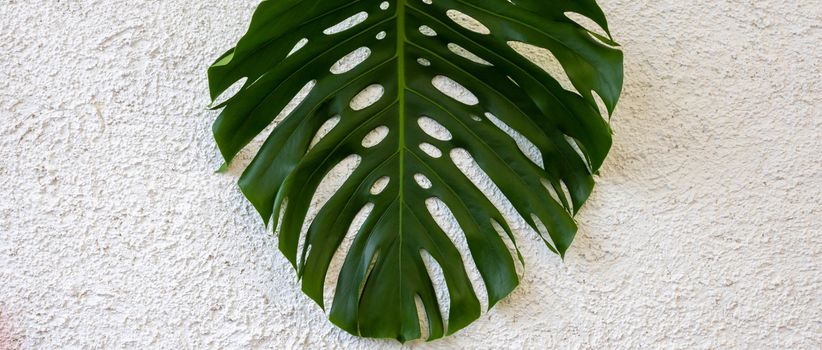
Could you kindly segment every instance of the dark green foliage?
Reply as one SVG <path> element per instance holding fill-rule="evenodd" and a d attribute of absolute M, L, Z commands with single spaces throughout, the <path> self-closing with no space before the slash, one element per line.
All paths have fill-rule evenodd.
<path fill-rule="evenodd" d="M 608 32 L 605 16 L 593 0 L 434 0 L 430 5 L 421 0 L 271 0 L 261 2 L 244 37 L 208 70 L 212 99 L 241 79 L 248 78 L 239 93 L 214 108 L 224 108 L 214 126 L 215 138 L 227 162 L 268 126 L 298 91 L 311 81 L 317 82 L 304 101 L 275 128 L 239 181 L 242 190 L 268 224 L 280 224 L 279 247 L 297 269 L 305 293 L 322 306 L 325 276 L 356 215 L 370 202 L 374 207 L 357 233 L 343 262 L 330 312 L 331 321 L 354 335 L 405 340 L 421 338 L 419 316 L 427 320 L 430 340 L 463 328 L 480 316 L 481 308 L 458 249 L 426 208 L 426 200 L 438 198 L 450 209 L 463 231 L 474 262 L 484 282 L 491 307 L 518 286 L 514 256 L 504 242 L 514 237 L 499 211 L 453 162 L 449 152 L 464 148 L 534 230 L 541 221 L 549 232 L 544 238 L 548 248 L 564 256 L 577 231 L 573 216 L 592 192 L 593 178 L 612 145 L 608 117 L 600 115 L 593 91 L 612 113 L 622 86 L 622 54 L 610 38 L 589 31 L 566 16 L 568 12 L 584 15 Z M 304 238 L 300 234 L 313 194 L 326 174 L 345 157 L 359 155 L 359 166 L 319 211 Z M 557 80 L 511 48 L 510 42 L 521 42 L 547 49 L 557 58 L 578 93 L 564 90 Z M 444 274 L 450 301 L 450 314 L 442 315 L 422 252 L 430 254 Z M 469 106 L 450 97 L 431 85 L 438 75 L 451 78 L 473 93 L 480 103 Z M 540 152 L 545 165 L 532 163 L 507 133 L 488 120 L 488 112 L 530 141 Z M 367 59 L 349 71 L 334 75 L 329 69 L 340 59 L 363 46 L 371 50 Z M 382 86 L 385 94 L 372 105 L 357 111 L 350 107 L 352 98 L 374 83 Z M 490 34 L 469 30 L 448 17 L 449 9 L 471 17 L 489 29 Z M 436 138 L 424 131 L 417 119 L 426 116 L 450 131 L 450 138 Z M 325 34 L 326 30 L 361 12 L 369 14 L 365 20 L 342 32 Z M 372 148 L 363 147 L 363 138 L 379 127 L 388 127 L 388 136 Z M 336 115 L 340 122 L 312 148 L 311 144 L 321 126 Z M 487 61 L 481 64 L 450 51 L 448 43 L 456 44 Z M 437 147 L 443 156 L 433 157 L 419 147 L 423 142 Z M 372 186 L 381 179 L 391 179 L 382 191 L 373 195 Z M 414 178 L 422 173 L 431 183 L 422 187 Z M 288 55 L 301 39 L 308 39 L 307 45 Z M 415 300 L 418 296 L 425 313 L 418 316 Z M 430 27 L 437 35 L 425 35 L 419 27 Z M 502 227 L 503 237 L 492 225 Z"/>

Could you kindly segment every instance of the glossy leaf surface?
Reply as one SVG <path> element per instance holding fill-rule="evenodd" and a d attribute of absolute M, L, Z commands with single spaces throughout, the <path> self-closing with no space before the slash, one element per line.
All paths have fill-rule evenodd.
<path fill-rule="evenodd" d="M 546 226 L 545 244 L 563 257 L 578 230 L 573 217 L 593 190 L 593 177 L 612 145 L 608 117 L 599 112 L 596 95 L 611 114 L 622 87 L 622 54 L 611 39 L 604 15 L 593 0 L 396 0 L 392 1 L 272 0 L 261 2 L 244 37 L 208 70 L 212 98 L 216 98 L 241 79 L 248 78 L 237 94 L 215 107 L 223 109 L 213 128 L 218 146 L 227 162 L 267 127 L 307 83 L 313 86 L 303 101 L 275 127 L 239 181 L 241 189 L 267 223 L 279 228 L 279 248 L 297 270 L 305 293 L 330 312 L 331 321 L 352 334 L 405 341 L 422 337 L 420 318 L 426 323 L 429 340 L 460 330 L 480 316 L 481 307 L 459 249 L 427 208 L 433 198 L 443 202 L 460 226 L 474 265 L 483 281 L 490 307 L 506 296 L 519 284 L 515 264 L 518 254 L 506 245 L 514 236 L 497 208 L 453 161 L 454 150 L 465 150 L 531 227 Z M 352 154 L 359 159 L 355 170 L 311 219 L 308 214 L 313 195 L 328 172 Z M 548 50 L 561 65 L 576 92 L 563 89 L 558 80 L 513 49 L 519 42 Z M 361 227 L 355 230 L 338 276 L 332 305 L 323 305 L 325 283 L 334 255 L 339 253 L 355 218 L 366 206 L 370 210 Z M 432 280 L 431 263 L 437 265 L 447 285 L 448 315 L 443 315 Z M 543 165 L 533 162 L 499 124 L 507 125 L 538 149 Z M 383 90 L 380 98 L 363 109 L 352 109 L 352 100 L 366 90 Z M 458 100 L 434 85 L 439 81 L 469 92 L 470 101 Z M 601 36 L 570 19 L 570 12 L 587 18 L 604 32 Z M 312 144 L 321 128 L 334 117 L 339 122 L 316 143 Z M 341 68 L 339 62 L 366 56 L 357 66 Z M 374 130 L 388 132 L 378 143 L 372 142 Z M 307 234 L 300 235 L 305 222 L 309 222 Z"/>

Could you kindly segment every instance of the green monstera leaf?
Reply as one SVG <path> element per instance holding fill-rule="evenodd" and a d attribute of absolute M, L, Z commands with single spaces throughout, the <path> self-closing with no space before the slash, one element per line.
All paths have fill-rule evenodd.
<path fill-rule="evenodd" d="M 323 294 L 329 269 L 356 217 L 368 205 L 372 209 L 355 232 L 338 275 L 329 317 L 334 324 L 355 335 L 404 341 L 421 338 L 421 319 L 431 340 L 456 332 L 478 318 L 482 310 L 459 249 L 429 211 L 427 201 L 437 199 L 450 210 L 463 233 L 471 259 L 484 284 L 489 308 L 505 297 L 519 284 L 515 261 L 520 256 L 505 243 L 515 238 L 496 207 L 454 161 L 454 151 L 466 151 L 531 227 L 545 226 L 544 243 L 563 257 L 578 230 L 573 217 L 592 191 L 594 175 L 612 146 L 608 122 L 622 87 L 622 53 L 611 39 L 605 17 L 594 0 L 271 0 L 261 2 L 244 37 L 208 70 L 212 98 L 216 98 L 247 77 L 239 92 L 215 107 L 223 109 L 213 128 L 216 141 L 227 163 L 269 125 L 303 87 L 313 86 L 303 101 L 274 128 L 239 181 L 240 188 L 268 224 L 279 228 L 279 248 L 297 270 L 305 293 L 325 309 Z M 307 215 L 314 194 L 328 171 L 353 154 L 359 159 L 355 169 L 312 219 Z M 561 65 L 576 91 L 565 90 L 556 78 L 520 54 L 515 45 L 523 43 L 549 51 Z M 447 286 L 448 314 L 443 316 L 426 258 L 438 265 Z M 511 128 L 541 153 L 542 165 L 529 158 L 505 129 Z M 442 80 L 471 92 L 476 101 L 461 100 L 434 83 Z M 363 108 L 352 105 L 352 100 L 376 89 L 379 98 Z M 581 15 L 601 29 L 589 29 L 570 18 Z M 337 124 L 314 143 L 323 126 L 336 117 Z M 596 95 L 608 111 L 602 116 Z M 368 138 L 381 130 L 383 139 Z M 362 60 L 352 67 L 340 63 Z M 309 222 L 307 234 L 300 231 Z"/>

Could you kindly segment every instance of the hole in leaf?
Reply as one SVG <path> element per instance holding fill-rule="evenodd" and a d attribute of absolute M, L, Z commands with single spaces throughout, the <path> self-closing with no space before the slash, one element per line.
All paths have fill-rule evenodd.
<path fill-rule="evenodd" d="M 579 93 L 576 89 L 559 61 L 550 50 L 523 42 L 513 41 L 509 41 L 508 45 L 518 53 L 527 59 L 533 62 L 547 72 L 559 82 L 563 89 L 569 91 Z"/>
<path fill-rule="evenodd" d="M 353 69 L 357 66 L 363 62 L 370 56 L 371 52 L 370 48 L 366 47 L 360 47 L 343 57 L 334 64 L 330 69 L 331 73 L 336 74 L 342 74 L 347 72 Z"/>
<path fill-rule="evenodd" d="M 479 34 L 483 34 L 486 35 L 490 34 L 490 29 L 483 24 L 479 21 L 472 17 L 464 13 L 457 10 L 447 10 L 447 15 L 456 23 L 464 28 Z"/>
<path fill-rule="evenodd" d="M 371 194 L 376 196 L 377 195 L 381 194 L 383 192 L 390 182 L 390 178 L 386 176 L 383 176 L 374 182 L 370 191 Z"/>
<path fill-rule="evenodd" d="M 371 273 L 372 273 L 375 265 L 378 260 L 380 255 L 380 251 L 376 251 L 373 255 L 368 268 L 362 280 L 358 289 L 357 295 L 362 295 L 365 285 L 369 278 Z"/>
<path fill-rule="evenodd" d="M 287 56 L 288 57 L 292 55 L 302 49 L 309 41 L 307 38 L 303 38 L 299 41 L 298 41 L 292 49 Z"/>
<path fill-rule="evenodd" d="M 367 203 L 356 215 L 352 221 L 343 240 L 338 248 L 333 254 L 332 259 L 325 277 L 323 299 L 326 312 L 330 312 L 330 305 L 332 305 L 337 282 L 345 260 L 353 244 L 354 238 L 374 208 L 374 203 Z"/>
<path fill-rule="evenodd" d="M 576 139 L 573 138 L 567 135 L 563 135 L 566 141 L 574 150 L 583 161 L 588 169 L 589 172 L 592 173 L 591 165 L 588 158 L 584 153 L 580 147 Z"/>
<path fill-rule="evenodd" d="M 423 25 L 419 27 L 420 34 L 421 33 L 426 36 L 433 37 L 437 35 L 436 31 L 426 25 Z"/>
<path fill-rule="evenodd" d="M 281 204 L 278 212 L 272 214 L 272 221 L 273 219 L 273 215 L 277 215 L 277 221 L 273 231 L 275 235 L 279 234 L 282 223 L 284 216 L 284 214 L 286 211 L 288 203 L 288 197 L 284 198 Z"/>
<path fill-rule="evenodd" d="M 420 339 L 423 339 L 427 340 L 430 336 L 430 327 L 427 318 L 428 316 L 423 303 L 422 299 L 419 294 L 415 294 L 414 298 L 417 316 L 417 321 L 419 325 L 420 333 Z"/>
<path fill-rule="evenodd" d="M 607 36 L 603 37 L 598 37 L 599 34 L 588 32 L 588 36 L 593 40 L 601 45 L 613 48 L 618 48 L 619 46 L 618 44 L 613 42 L 609 40 Z M 609 41 L 604 41 L 604 40 L 608 40 Z"/>
<path fill-rule="evenodd" d="M 561 200 L 556 190 L 552 184 L 548 179 L 542 179 L 540 180 L 542 184 L 548 192 L 552 199 L 558 204 L 562 205 L 563 202 Z"/>
<path fill-rule="evenodd" d="M 517 275 L 520 277 L 522 277 L 524 273 L 524 267 L 522 263 L 519 259 L 515 243 L 508 234 L 503 228 L 502 225 L 495 220 L 491 218 L 491 224 L 494 229 L 501 238 L 505 244 L 507 248 L 509 253 L 513 258 Z"/>
<path fill-rule="evenodd" d="M 599 112 L 601 117 L 606 120 L 606 122 L 610 120 L 610 113 L 605 103 L 602 99 L 600 95 L 595 91 L 591 91 L 591 93 L 597 106 Z"/>
<path fill-rule="evenodd" d="M 568 188 L 565 182 L 564 181 L 560 181 L 561 186 L 563 193 L 569 204 L 571 210 L 573 213 L 574 207 L 573 209 L 573 204 L 572 197 Z"/>
<path fill-rule="evenodd" d="M 420 65 L 425 66 L 430 66 L 431 64 L 432 63 L 428 60 L 424 58 L 418 58 L 417 61 Z"/>
<path fill-rule="evenodd" d="M 467 242 L 466 236 L 451 210 L 443 201 L 435 197 L 433 197 L 426 200 L 425 204 L 429 212 L 432 216 L 434 220 L 452 242 L 460 253 L 464 268 L 471 282 L 475 294 L 481 302 L 481 310 L 487 310 L 488 306 L 488 299 L 485 284 L 476 266 Z"/>
<path fill-rule="evenodd" d="M 382 10 L 386 10 L 390 7 L 390 3 L 387 1 L 383 1 L 380 5 L 380 9 Z"/>
<path fill-rule="evenodd" d="M 324 30 L 323 33 L 327 35 L 331 35 L 339 33 L 349 29 L 365 21 L 368 17 L 368 12 L 362 11 L 346 19 L 335 25 Z"/>
<path fill-rule="evenodd" d="M 444 94 L 462 103 L 470 106 L 477 105 L 479 102 L 478 98 L 469 90 L 449 77 L 438 75 L 432 79 L 432 85 Z"/>
<path fill-rule="evenodd" d="M 425 175 L 418 173 L 414 175 L 414 178 L 418 185 L 424 189 L 429 189 L 433 186 L 432 185 L 431 181 Z"/>
<path fill-rule="evenodd" d="M 229 171 L 239 170 L 245 169 L 252 160 L 276 126 L 291 115 L 291 114 L 305 99 L 310 93 L 316 85 L 316 80 L 312 80 L 304 85 L 294 96 L 263 131 L 254 137 L 254 139 L 240 151 L 235 159 L 231 164 Z"/>
<path fill-rule="evenodd" d="M 213 106 L 217 106 L 224 103 L 236 95 L 241 90 L 248 79 L 247 77 L 243 77 L 234 83 L 226 89 L 219 95 L 215 98 L 211 105 Z"/>
<path fill-rule="evenodd" d="M 493 66 L 491 63 L 485 60 L 473 53 L 454 43 L 448 43 L 448 49 L 457 55 L 474 62 L 480 64 L 489 66 Z"/>
<path fill-rule="evenodd" d="M 319 129 L 317 133 L 311 143 L 309 149 L 310 150 L 326 136 L 327 136 L 330 131 L 338 124 L 341 118 L 337 115 L 326 121 Z"/>
<path fill-rule="evenodd" d="M 378 84 L 374 84 L 369 86 L 352 98 L 350 105 L 351 109 L 355 111 L 359 111 L 371 106 L 377 102 L 381 99 L 384 93 L 384 87 Z"/>
<path fill-rule="evenodd" d="M 440 158 L 442 155 L 442 151 L 438 148 L 428 143 L 423 143 L 418 147 L 425 153 L 430 156 L 434 158 Z"/>
<path fill-rule="evenodd" d="M 362 142 L 362 146 L 366 148 L 370 148 L 375 146 L 379 144 L 386 138 L 390 131 L 388 127 L 384 126 L 379 126 L 370 132 L 363 138 Z"/>
<path fill-rule="evenodd" d="M 326 204 L 333 194 L 337 192 L 361 163 L 361 157 L 358 155 L 350 155 L 341 161 L 326 173 L 314 192 L 307 212 L 301 228 L 298 244 L 298 258 L 302 253 L 306 241 L 307 233 L 317 214 L 322 207 Z M 283 215 L 288 215 L 291 213 L 287 212 Z"/>
<path fill-rule="evenodd" d="M 300 269 L 302 269 L 311 253 L 312 249 L 315 245 L 310 245 L 306 248 L 304 253 L 299 253 L 302 255 L 298 255 L 298 265 Z"/>
<path fill-rule="evenodd" d="M 544 168 L 544 160 L 538 147 L 519 132 L 515 130 L 492 114 L 490 113 L 485 113 L 486 118 L 511 137 L 516 143 L 521 152 L 525 155 L 535 164 L 540 167 Z"/>
<path fill-rule="evenodd" d="M 442 318 L 444 328 L 447 329 L 448 321 L 448 314 L 450 311 L 450 294 L 449 294 L 443 271 L 439 263 L 425 250 L 420 251 L 421 258 L 424 264 L 433 287 Z M 427 322 L 424 322 L 428 328 Z"/>
<path fill-rule="evenodd" d="M 538 233 L 545 241 L 550 247 L 556 251 L 556 247 L 550 236 L 550 234 L 547 228 L 541 220 L 535 214 L 531 214 L 531 220 L 535 223 Z"/>
<path fill-rule="evenodd" d="M 449 130 L 435 120 L 426 116 L 418 118 L 418 123 L 421 128 L 425 133 L 434 138 L 441 141 L 448 141 L 452 139 L 452 136 Z"/>
<path fill-rule="evenodd" d="M 607 38 L 608 36 L 604 29 L 598 24 L 593 20 L 588 17 L 578 13 L 574 12 L 565 12 L 564 14 L 565 16 L 590 32 L 595 33 Z"/>
<path fill-rule="evenodd" d="M 380 31 L 376 36 L 376 39 L 379 40 L 383 40 L 387 35 L 388 34 L 384 31 Z"/>
<path fill-rule="evenodd" d="M 469 152 L 464 149 L 456 148 L 449 152 L 449 156 L 457 167 L 483 194 L 500 212 L 505 220 L 512 227 L 523 227 L 528 226 L 527 222 L 520 216 L 511 203 L 489 176 L 479 165 Z M 539 239 L 535 235 L 528 239 Z M 527 229 L 524 233 L 533 233 Z"/>
<path fill-rule="evenodd" d="M 297 93 L 287 104 L 279 114 L 277 118 L 275 118 L 274 122 L 278 123 L 285 119 L 289 115 L 301 104 L 310 93 L 316 85 L 317 81 L 313 80 L 304 85 Z"/>

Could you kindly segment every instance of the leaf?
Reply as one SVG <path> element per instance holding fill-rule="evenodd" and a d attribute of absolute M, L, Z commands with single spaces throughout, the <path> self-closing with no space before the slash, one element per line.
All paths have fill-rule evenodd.
<path fill-rule="evenodd" d="M 597 108 L 596 92 L 609 114 L 614 110 L 622 86 L 622 55 L 611 38 L 588 30 L 568 17 L 571 12 L 587 17 L 608 33 L 606 20 L 594 0 L 485 0 L 401 0 L 389 1 L 271 0 L 260 3 L 246 35 L 208 70 L 211 94 L 215 99 L 242 78 L 247 78 L 239 92 L 215 108 L 223 109 L 213 128 L 217 144 L 227 162 L 263 131 L 308 82 L 314 86 L 297 108 L 278 123 L 240 179 L 240 188 L 268 224 L 280 225 L 279 248 L 297 270 L 305 293 L 323 307 L 325 277 L 356 216 L 367 206 L 373 206 L 363 225 L 357 230 L 340 271 L 330 312 L 330 321 L 354 335 L 404 341 L 421 338 L 420 318 L 427 322 L 428 340 L 454 333 L 479 317 L 481 307 L 458 248 L 426 207 L 435 198 L 445 204 L 458 223 L 486 289 L 489 308 L 508 295 L 518 284 L 514 258 L 504 242 L 515 238 L 496 207 L 453 161 L 452 152 L 465 149 L 535 231 L 541 222 L 549 232 L 543 238 L 549 249 L 564 256 L 577 230 L 573 216 L 592 192 L 593 178 L 611 147 L 610 127 Z M 356 168 L 311 221 L 307 216 L 313 194 L 329 170 L 353 154 L 360 160 Z M 556 58 L 579 94 L 563 89 L 559 81 L 513 49 L 518 42 L 546 49 Z M 448 315 L 443 315 L 424 256 L 429 256 L 443 273 L 450 302 Z M 537 148 L 545 164 L 534 164 L 503 128 L 514 130 Z M 354 110 L 351 101 L 374 89 L 383 91 L 381 97 L 366 108 Z M 434 86 L 434 82 L 447 84 L 477 100 L 466 104 Z M 311 144 L 323 125 L 336 116 L 340 120 L 315 146 Z M 363 141 L 378 128 L 388 134 L 375 146 Z M 338 65 L 367 55 L 366 59 L 352 68 Z M 430 125 L 441 128 L 439 134 L 425 132 Z M 303 223 L 310 222 L 307 235 L 301 238 Z M 388 179 L 381 192 L 372 188 Z M 417 299 L 424 313 L 418 315 Z M 504 238 L 493 226 L 500 225 Z"/>

